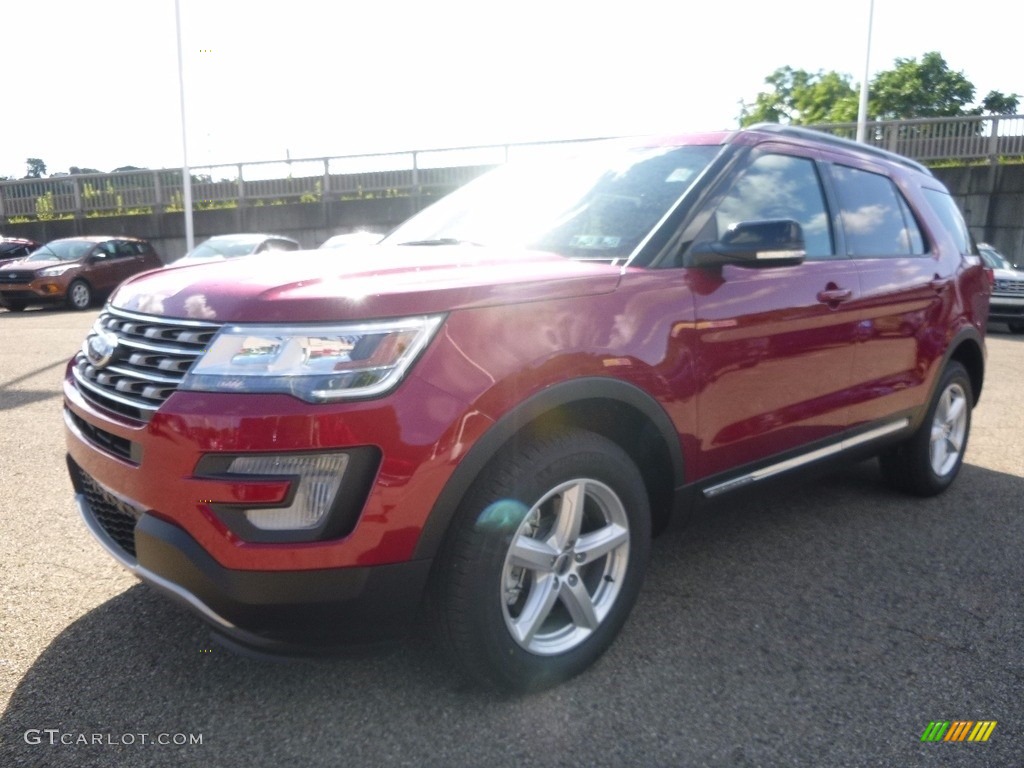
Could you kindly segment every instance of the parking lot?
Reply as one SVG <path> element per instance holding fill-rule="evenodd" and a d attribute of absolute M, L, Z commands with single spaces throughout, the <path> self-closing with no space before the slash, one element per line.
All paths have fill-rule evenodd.
<path fill-rule="evenodd" d="M 1024 373 L 1024 340 L 995 327 L 989 337 L 988 375 L 962 474 L 951 490 L 934 500 L 911 499 L 886 490 L 873 461 L 785 481 L 700 506 L 687 526 L 675 525 L 655 542 L 652 565 L 640 600 L 619 640 L 593 669 L 557 689 L 523 698 L 500 697 L 465 686 L 420 639 L 327 661 L 272 662 L 238 657 L 212 643 L 203 623 L 126 575 L 91 539 L 74 506 L 65 468 L 59 387 L 64 368 L 98 313 L 43 310 L 13 314 L 0 310 L 0 689 L 0 765 L 423 766 L 1019 766 L 1024 743 L 1024 411 L 1019 402 Z M 935 721 L 998 721 L 985 743 L 921 743 L 922 732 Z"/>

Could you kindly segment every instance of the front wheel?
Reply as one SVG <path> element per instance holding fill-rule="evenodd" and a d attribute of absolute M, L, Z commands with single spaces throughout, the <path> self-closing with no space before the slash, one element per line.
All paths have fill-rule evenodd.
<path fill-rule="evenodd" d="M 953 482 L 962 464 L 970 430 L 973 396 L 970 378 L 966 370 L 959 362 L 951 361 L 944 370 L 924 421 L 916 433 L 906 441 L 888 450 L 879 457 L 883 474 L 888 482 L 897 489 L 917 496 L 931 496 L 942 492 Z"/>
<path fill-rule="evenodd" d="M 69 307 L 74 310 L 85 310 L 90 306 L 92 299 L 92 293 L 89 285 L 83 280 L 75 280 L 70 284 L 67 294 L 67 303 Z"/>
<path fill-rule="evenodd" d="M 555 436 L 518 444 L 504 452 L 481 474 L 458 511 L 435 567 L 429 600 L 430 618 L 437 638 L 455 662 L 477 681 L 507 690 L 527 691 L 544 689 L 582 672 L 607 649 L 624 623 L 639 593 L 650 550 L 650 513 L 644 481 L 630 457 L 613 442 L 583 430 L 570 430 Z"/>

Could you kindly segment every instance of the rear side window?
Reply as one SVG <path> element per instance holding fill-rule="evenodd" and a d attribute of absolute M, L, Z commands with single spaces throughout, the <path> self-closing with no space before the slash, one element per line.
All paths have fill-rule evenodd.
<path fill-rule="evenodd" d="M 968 229 L 961 213 L 949 192 L 925 188 L 924 193 L 929 203 L 954 241 L 961 254 L 968 254 L 972 252 L 971 241 Z"/>
<path fill-rule="evenodd" d="M 848 255 L 855 257 L 895 257 L 925 254 L 924 240 L 919 226 L 903 196 L 893 182 L 886 176 L 842 165 L 832 165 L 832 175 L 839 204 Z"/>

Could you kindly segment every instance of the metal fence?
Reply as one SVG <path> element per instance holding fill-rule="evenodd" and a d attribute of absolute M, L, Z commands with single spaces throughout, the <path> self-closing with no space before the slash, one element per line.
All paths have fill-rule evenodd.
<path fill-rule="evenodd" d="M 576 144 L 606 140 L 602 139 L 584 139 L 571 141 L 496 145 L 346 156 L 191 167 L 192 205 L 199 209 L 419 195 L 434 195 L 452 190 L 514 156 L 541 154 Z M 183 181 L 181 169 L 127 171 L 107 174 L 80 174 L 0 182 L 0 224 L 17 221 L 153 213 L 183 210 Z"/>
<path fill-rule="evenodd" d="M 536 155 L 563 149 L 569 145 L 606 139 L 586 139 L 573 141 L 499 145 L 191 167 L 193 206 L 198 209 L 397 196 L 432 195 L 452 190 L 513 156 Z M 17 221 L 168 212 L 183 209 L 183 182 L 180 168 L 97 174 L 80 174 L 0 182 L 0 224 Z M 927 163 L 944 160 L 997 162 L 1002 158 L 1024 158 L 1024 115 L 1006 116 L 979 116 L 870 122 L 866 142 Z M 851 139 L 857 135 L 856 123 L 808 126 Z"/>
<path fill-rule="evenodd" d="M 1024 156 L 1024 115 L 1008 116 L 979 116 L 877 121 L 867 125 L 866 143 L 901 154 L 925 163 L 940 161 L 972 161 L 985 160 L 994 163 L 1003 158 L 1019 158 Z M 857 123 L 839 123 L 807 126 L 815 129 L 852 139 L 857 135 Z"/>

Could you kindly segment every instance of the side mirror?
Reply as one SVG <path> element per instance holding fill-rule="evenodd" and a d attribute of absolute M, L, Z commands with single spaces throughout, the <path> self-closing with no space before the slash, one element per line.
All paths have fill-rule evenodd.
<path fill-rule="evenodd" d="M 806 257 L 805 245 L 801 226 L 795 221 L 786 219 L 737 222 L 730 226 L 719 241 L 696 243 L 691 251 L 696 266 L 720 266 L 726 264 L 756 267 L 779 266 L 789 266 L 801 263 Z"/>

